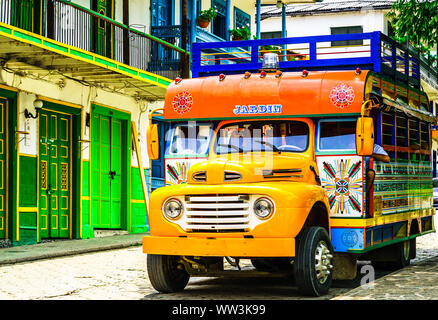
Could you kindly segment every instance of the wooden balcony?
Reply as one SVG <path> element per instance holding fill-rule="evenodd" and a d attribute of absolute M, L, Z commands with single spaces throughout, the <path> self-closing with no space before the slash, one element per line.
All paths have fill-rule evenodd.
<path fill-rule="evenodd" d="M 162 97 L 167 86 L 175 77 L 181 75 L 181 56 L 185 51 L 172 44 L 124 25 L 116 21 L 80 6 L 64 0 L 43 1 L 44 13 L 37 18 L 32 7 L 27 6 L 28 0 L 5 0 L 0 2 L 0 58 L 12 69 L 22 71 L 30 64 L 36 70 L 55 70 L 63 75 L 94 84 L 105 84 L 115 89 L 122 88 L 126 91 L 130 88 L 139 95 L 151 99 Z"/>

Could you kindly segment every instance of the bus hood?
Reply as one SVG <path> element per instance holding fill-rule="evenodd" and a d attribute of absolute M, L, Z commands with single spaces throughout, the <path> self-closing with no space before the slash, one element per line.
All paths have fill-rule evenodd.
<path fill-rule="evenodd" d="M 315 184 L 315 174 L 311 168 L 317 169 L 315 161 L 305 154 L 281 154 L 263 153 L 259 154 L 251 153 L 241 154 L 232 154 L 227 157 L 205 161 L 194 165 L 189 170 L 187 183 L 192 184 L 213 184 L 236 183 L 247 183 L 273 181 L 285 180 L 292 181 L 308 181 Z"/>

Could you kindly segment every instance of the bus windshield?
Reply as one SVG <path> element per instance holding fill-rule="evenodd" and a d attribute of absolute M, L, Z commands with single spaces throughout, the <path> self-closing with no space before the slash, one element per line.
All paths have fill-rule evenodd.
<path fill-rule="evenodd" d="M 222 154 L 246 152 L 266 151 L 277 152 L 303 152 L 308 149 L 309 137 L 309 129 L 306 123 L 298 121 L 288 120 L 274 120 L 272 121 L 255 121 L 239 122 L 227 124 L 220 128 L 216 138 L 215 151 L 218 154 Z"/>
<path fill-rule="evenodd" d="M 204 155 L 208 153 L 208 149 L 212 132 L 212 123 L 204 123 L 202 124 L 194 122 L 189 122 L 187 123 L 176 125 L 173 130 L 170 131 L 170 139 L 168 139 L 168 145 L 166 149 L 166 155 Z"/>

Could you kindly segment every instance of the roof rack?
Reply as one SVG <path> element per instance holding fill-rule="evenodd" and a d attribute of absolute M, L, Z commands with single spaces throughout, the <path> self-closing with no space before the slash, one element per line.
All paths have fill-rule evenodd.
<path fill-rule="evenodd" d="M 192 78 L 222 74 L 235 74 L 248 72 L 257 72 L 261 70 L 263 54 L 267 52 L 276 52 L 279 56 L 279 69 L 283 71 L 324 70 L 353 70 L 357 68 L 378 72 L 411 86 L 420 88 L 420 62 L 422 69 L 424 63 L 417 52 L 403 44 L 398 43 L 379 31 L 378 32 L 364 33 L 285 38 L 220 42 L 194 43 L 192 53 Z M 435 82 L 438 75 L 435 70 Z"/>

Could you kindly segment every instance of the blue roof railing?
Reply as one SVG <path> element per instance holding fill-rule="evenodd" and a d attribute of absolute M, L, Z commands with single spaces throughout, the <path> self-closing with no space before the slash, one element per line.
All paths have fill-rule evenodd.
<path fill-rule="evenodd" d="M 406 48 L 405 44 L 398 43 L 380 32 L 286 38 L 202 43 L 194 43 L 192 47 L 192 77 L 198 77 L 222 74 L 230 74 L 242 73 L 246 71 L 257 72 L 262 68 L 262 57 L 265 52 L 275 52 L 279 54 L 279 69 L 283 71 L 320 70 L 346 70 L 358 68 L 380 72 L 417 87 L 420 85 L 420 66 L 418 53 Z"/>

